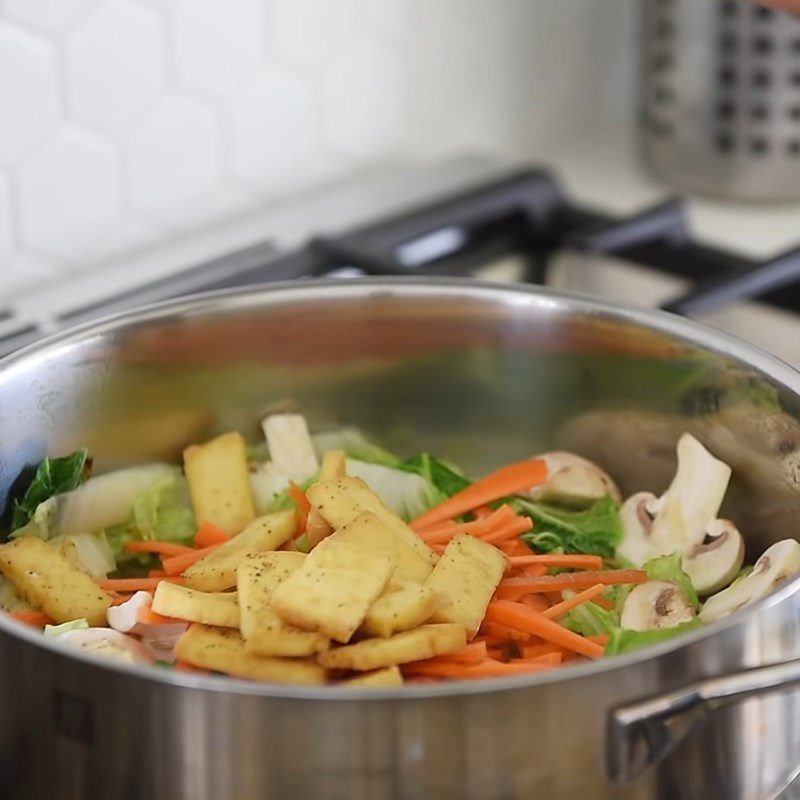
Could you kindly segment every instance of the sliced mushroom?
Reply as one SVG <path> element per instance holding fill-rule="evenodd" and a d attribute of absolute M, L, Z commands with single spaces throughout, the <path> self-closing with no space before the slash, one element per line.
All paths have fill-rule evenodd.
<path fill-rule="evenodd" d="M 617 549 L 618 554 L 638 567 L 651 558 L 661 554 L 652 537 L 653 525 L 659 506 L 659 500 L 650 492 L 640 492 L 628 498 L 621 506 L 620 515 L 623 531 L 623 537 Z"/>
<path fill-rule="evenodd" d="M 622 628 L 630 630 L 643 631 L 674 627 L 680 624 L 691 621 L 697 615 L 680 586 L 672 581 L 646 581 L 637 586 L 630 592 L 623 605 L 620 622 Z"/>
<path fill-rule="evenodd" d="M 672 483 L 660 500 L 658 512 L 653 524 L 652 536 L 654 540 L 671 547 L 670 552 L 683 551 L 702 541 L 710 523 L 716 518 L 721 507 L 731 474 L 731 467 L 712 456 L 700 442 L 690 434 L 684 433 L 679 439 L 677 447 L 678 468 Z"/>
<path fill-rule="evenodd" d="M 800 544 L 791 538 L 776 543 L 766 550 L 756 562 L 752 571 L 727 588 L 708 598 L 699 615 L 703 621 L 710 622 L 720 619 L 766 596 L 782 583 L 800 572 Z"/>
<path fill-rule="evenodd" d="M 550 502 L 577 508 L 584 508 L 610 494 L 617 503 L 621 502 L 621 496 L 617 487 L 608 474 L 594 463 L 573 453 L 562 451 L 547 452 L 536 457 L 544 460 L 548 469 L 548 479 L 546 483 L 528 490 L 525 495 L 536 501 Z"/>
<path fill-rule="evenodd" d="M 730 467 L 712 456 L 699 441 L 689 434 L 683 434 L 677 445 L 678 469 L 668 489 L 659 499 L 648 493 L 638 493 L 626 500 L 621 509 L 621 519 L 623 527 L 623 538 L 618 550 L 619 554 L 638 566 L 651 558 L 675 552 L 685 553 L 693 547 L 702 543 L 720 508 L 731 473 Z"/>
<path fill-rule="evenodd" d="M 723 588 L 733 581 L 740 571 L 744 560 L 744 540 L 735 525 L 728 520 L 718 519 L 710 523 L 701 542 L 689 548 L 683 555 L 682 567 L 698 594 L 705 595 L 710 594 Z"/>

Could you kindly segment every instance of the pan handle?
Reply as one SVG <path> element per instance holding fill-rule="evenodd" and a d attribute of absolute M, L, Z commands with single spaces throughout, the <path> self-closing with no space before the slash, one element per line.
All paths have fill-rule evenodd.
<path fill-rule="evenodd" d="M 734 703 L 769 692 L 785 690 L 800 685 L 800 659 L 797 659 L 704 679 L 670 692 L 620 706 L 611 711 L 608 724 L 607 766 L 610 780 L 620 783 L 636 778 L 649 767 L 662 760 L 692 729 L 708 711 L 726 704 Z"/>

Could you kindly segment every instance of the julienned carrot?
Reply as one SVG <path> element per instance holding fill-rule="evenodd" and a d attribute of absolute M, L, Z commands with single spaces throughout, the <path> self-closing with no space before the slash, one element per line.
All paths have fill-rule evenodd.
<path fill-rule="evenodd" d="M 495 511 L 488 505 L 482 505 L 473 509 L 473 513 L 477 520 L 483 518 L 490 516 Z"/>
<path fill-rule="evenodd" d="M 530 518 L 518 516 L 506 523 L 499 526 L 486 535 L 481 538 L 488 543 L 496 544 L 513 539 L 520 535 L 532 529 L 533 523 Z"/>
<path fill-rule="evenodd" d="M 179 671 L 190 672 L 204 674 L 211 674 L 210 671 L 197 667 L 190 663 L 186 661 L 180 660 L 176 660 L 174 664 L 174 668 Z"/>
<path fill-rule="evenodd" d="M 598 583 L 591 587 L 541 612 L 543 616 L 549 619 L 557 620 L 566 613 L 585 602 L 593 599 L 605 590 L 605 585 Z"/>
<path fill-rule="evenodd" d="M 545 462 L 540 459 L 530 459 L 507 465 L 472 484 L 412 521 L 411 526 L 416 530 L 459 516 L 478 507 L 538 485 L 547 480 L 548 472 Z"/>
<path fill-rule="evenodd" d="M 611 637 L 607 634 L 600 634 L 586 637 L 588 640 L 593 642 L 604 647 L 607 644 Z"/>
<path fill-rule="evenodd" d="M 159 583 L 165 580 L 174 583 L 183 583 L 182 579 L 177 577 L 161 578 L 151 578 L 133 578 L 105 579 L 97 582 L 100 587 L 107 591 L 120 592 L 155 591 Z"/>
<path fill-rule="evenodd" d="M 470 664 L 479 663 L 487 657 L 487 648 L 485 640 L 480 642 L 472 642 L 465 646 L 462 650 L 449 654 L 433 657 L 415 662 L 410 662 L 409 666 L 417 664 L 435 664 L 439 663 L 450 664 L 454 663 L 463 664 Z"/>
<path fill-rule="evenodd" d="M 523 642 L 527 641 L 531 638 L 531 634 L 524 630 L 517 629 L 504 624 L 494 622 L 484 619 L 480 628 L 481 633 L 487 637 L 491 643 L 506 643 L 510 641 L 518 641 Z"/>
<path fill-rule="evenodd" d="M 528 577 L 539 577 L 547 574 L 549 568 L 544 565 L 536 564 L 532 565 L 521 567 L 515 567 L 514 569 L 516 576 L 521 577 L 523 576 Z"/>
<path fill-rule="evenodd" d="M 544 575 L 540 577 L 512 577 L 503 579 L 500 583 L 496 593 L 497 597 L 506 598 L 514 598 L 528 593 L 551 592 L 559 592 L 565 590 L 587 588 L 599 583 L 606 585 L 635 584 L 642 583 L 647 580 L 646 572 L 639 570 L 601 570 L 559 574 L 557 575 Z"/>
<path fill-rule="evenodd" d="M 502 662 L 487 658 L 482 662 L 475 664 L 419 664 L 405 670 L 411 675 L 437 676 L 458 679 L 475 679 L 493 677 L 507 677 L 541 671 L 554 668 L 557 664 L 552 661 L 523 660 L 506 662 Z"/>
<path fill-rule="evenodd" d="M 590 658 L 600 658 L 603 654 L 603 648 L 553 621 L 519 603 L 515 603 L 507 600 L 495 600 L 490 602 L 485 615 L 486 620 L 529 632 L 545 640 Z"/>
<path fill-rule="evenodd" d="M 290 495 L 297 507 L 300 518 L 300 523 L 301 530 L 305 530 L 306 525 L 309 513 L 311 509 L 311 504 L 302 488 L 293 482 L 290 482 L 288 487 Z"/>
<path fill-rule="evenodd" d="M 538 564 L 542 564 L 548 567 L 601 570 L 603 566 L 602 557 L 596 555 L 570 554 L 538 554 L 521 556 L 512 556 L 508 559 L 510 566 L 522 566 Z"/>
<path fill-rule="evenodd" d="M 616 604 L 613 601 L 603 597 L 596 597 L 593 601 L 594 603 L 607 610 L 613 610 L 616 608 Z"/>
<path fill-rule="evenodd" d="M 156 625 L 167 624 L 178 624 L 185 623 L 185 620 L 179 619 L 158 614 L 148 607 L 149 608 L 140 608 L 137 614 L 137 622 L 144 624 Z"/>
<path fill-rule="evenodd" d="M 48 624 L 54 624 L 54 620 L 48 616 L 45 612 L 37 610 L 31 610 L 29 611 L 14 611 L 8 612 L 10 616 L 20 622 L 37 627 L 43 627 Z"/>
<path fill-rule="evenodd" d="M 148 577 L 155 578 L 163 578 L 168 577 L 166 572 L 162 569 L 152 569 L 148 571 Z"/>
<path fill-rule="evenodd" d="M 507 554 L 511 557 L 523 557 L 535 555 L 534 551 L 521 539 L 517 538 L 506 544 L 509 549 Z"/>
<path fill-rule="evenodd" d="M 138 541 L 128 542 L 123 545 L 124 551 L 132 553 L 151 553 L 169 557 L 194 552 L 193 548 L 177 544 L 166 542 L 152 540 L 154 541 Z"/>
<path fill-rule="evenodd" d="M 221 545 L 217 544 L 205 548 L 197 549 L 185 554 L 178 555 L 168 558 L 162 560 L 163 571 L 168 575 L 175 575 L 181 573 L 190 566 L 219 547 Z"/>
<path fill-rule="evenodd" d="M 562 649 L 551 643 L 546 643 L 542 644 L 526 644 L 522 646 L 522 652 L 523 658 L 528 659 L 537 658 L 544 655 L 555 653 L 562 654 Z"/>
<path fill-rule="evenodd" d="M 540 594 L 530 594 L 522 597 L 519 602 L 537 612 L 542 613 L 550 608 L 551 604 L 545 596 Z"/>
<path fill-rule="evenodd" d="M 207 522 L 200 527 L 194 539 L 194 544 L 195 548 L 205 548 L 217 544 L 221 544 L 232 539 L 229 534 L 217 526 Z"/>
<path fill-rule="evenodd" d="M 489 533 L 501 524 L 515 518 L 515 513 L 509 506 L 505 505 L 487 517 L 466 523 L 456 523 L 452 522 L 434 526 L 418 531 L 421 538 L 430 544 L 439 543 L 447 543 L 456 533 L 468 533 L 475 536 L 481 537 Z"/>

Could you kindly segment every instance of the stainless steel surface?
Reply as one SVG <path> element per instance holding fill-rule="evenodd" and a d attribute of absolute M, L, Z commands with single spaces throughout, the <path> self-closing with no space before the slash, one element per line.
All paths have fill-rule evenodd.
<path fill-rule="evenodd" d="M 800 19 L 745 0 L 645 0 L 641 84 L 641 132 L 644 156 L 652 171 L 669 184 L 685 190 L 747 200 L 786 200 L 800 198 Z"/>
<path fill-rule="evenodd" d="M 0 508 L 20 471 L 44 455 L 90 445 L 100 468 L 156 457 L 174 458 L 186 443 L 233 425 L 256 436 L 259 409 L 291 397 L 316 425 L 354 423 L 401 451 L 430 448 L 479 471 L 551 446 L 570 446 L 604 461 L 625 491 L 664 488 L 674 467 L 673 447 L 682 429 L 692 430 L 735 468 L 727 513 L 741 523 L 752 557 L 772 541 L 796 533 L 800 468 L 800 376 L 787 366 L 715 331 L 667 315 L 627 309 L 539 290 L 439 281 L 378 281 L 280 286 L 256 293 L 221 295 L 170 304 L 72 332 L 0 362 Z M 607 772 L 609 713 L 615 708 L 739 670 L 800 658 L 800 582 L 795 581 L 736 617 L 649 650 L 529 678 L 379 691 L 278 687 L 96 662 L 0 618 L 0 788 L 10 798 L 287 798 L 622 798 L 768 798 L 779 790 L 800 760 L 800 692 L 793 688 L 714 709 L 663 760 L 628 783 L 615 784 Z"/>
<path fill-rule="evenodd" d="M 724 704 L 740 702 L 745 699 L 775 691 L 784 691 L 788 688 L 800 684 L 800 659 L 756 668 L 718 677 L 708 678 L 662 695 L 635 702 L 613 710 L 610 717 L 608 750 L 610 776 L 617 781 L 629 781 L 666 757 L 703 718 L 706 713 Z"/>

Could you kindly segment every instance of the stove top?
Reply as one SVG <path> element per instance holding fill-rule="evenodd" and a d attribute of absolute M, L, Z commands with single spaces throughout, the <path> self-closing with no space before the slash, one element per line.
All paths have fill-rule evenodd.
<path fill-rule="evenodd" d="M 623 217 L 582 206 L 570 200 L 553 173 L 543 168 L 497 169 L 496 165 L 479 161 L 433 170 L 407 170 L 357 186 L 350 186 L 277 210 L 269 209 L 227 235 L 198 234 L 182 252 L 156 254 L 46 289 L 0 308 L 0 353 L 10 352 L 50 332 L 103 315 L 157 300 L 221 288 L 252 286 L 303 277 L 340 278 L 355 275 L 414 275 L 485 276 L 487 266 L 514 256 L 512 279 L 538 284 L 557 283 L 554 270 L 566 254 L 578 260 L 582 280 L 571 280 L 565 285 L 635 303 L 653 304 L 652 292 L 640 288 L 632 275 L 600 286 L 597 280 L 609 263 L 627 266 L 663 282 L 656 304 L 681 315 L 705 315 L 753 298 L 777 320 L 800 310 L 800 246 L 762 261 L 698 241 L 689 228 L 686 202 L 676 197 Z M 735 332 L 752 339 L 752 326 L 759 328 L 764 314 Z"/>

